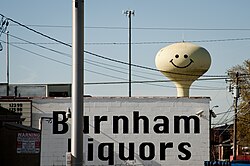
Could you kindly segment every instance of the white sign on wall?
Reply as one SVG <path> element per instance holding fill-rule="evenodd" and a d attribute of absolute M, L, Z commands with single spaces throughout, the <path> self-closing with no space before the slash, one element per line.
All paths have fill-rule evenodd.
<path fill-rule="evenodd" d="M 31 100 L 0 100 L 0 106 L 10 111 L 10 112 L 19 113 L 21 114 L 21 118 L 24 118 L 24 120 L 22 124 L 27 126 L 31 126 L 31 122 L 32 122 L 31 118 L 32 106 Z"/>
<path fill-rule="evenodd" d="M 92 98 L 85 100 L 84 125 L 84 161 L 86 165 L 132 165 L 173 165 L 178 166 L 187 165 L 198 166 L 203 165 L 204 161 L 209 159 L 209 123 L 208 118 L 209 103 L 210 99 L 206 98 L 132 98 L 124 98 Z M 59 156 L 65 155 L 69 147 L 68 140 L 71 136 L 70 129 L 70 119 L 66 119 L 66 111 L 52 111 L 53 123 L 49 124 L 47 123 L 43 125 L 42 135 L 47 136 L 42 141 L 42 145 L 48 145 L 48 149 L 42 148 L 42 155 L 48 155 L 54 149 L 61 147 L 62 150 L 57 152 Z M 203 118 L 196 116 L 197 111 L 204 110 Z M 54 106 L 50 102 L 50 107 L 55 109 L 59 106 L 57 101 Z M 54 161 L 46 162 L 46 159 L 42 157 L 41 161 L 44 161 L 44 166 Z"/>

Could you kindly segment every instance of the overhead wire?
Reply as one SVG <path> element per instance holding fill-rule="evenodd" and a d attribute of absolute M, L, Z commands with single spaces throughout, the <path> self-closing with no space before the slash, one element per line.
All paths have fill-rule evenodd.
<path fill-rule="evenodd" d="M 124 84 L 129 82 L 125 79 L 121 77 L 112 76 L 104 73 L 98 72 L 92 70 L 84 69 L 86 71 L 97 74 L 105 76 L 112 78 L 123 80 L 126 80 L 122 82 L 121 81 L 117 82 L 112 81 L 106 82 L 101 82 L 83 83 L 86 85 L 98 85 L 103 84 L 101 85 L 107 84 L 105 85 L 112 84 Z M 10 45 L 17 48 L 35 55 L 41 57 L 55 62 L 61 64 L 68 66 L 70 66 L 72 65 L 67 63 L 51 58 L 47 57 L 37 53 L 21 47 L 11 44 Z M 151 83 L 155 83 L 172 82 L 169 80 L 148 80 L 144 81 L 132 81 L 132 83 L 136 84 L 147 83 L 145 84 L 150 84 L 156 86 L 166 87 L 175 88 L 174 86 L 170 86 L 162 85 L 153 84 Z M 195 87 L 191 89 L 208 90 L 222 90 L 222 88 L 201 88 L 204 86 L 200 86 L 200 88 L 197 88 Z M 211 78 L 207 78 L 209 79 L 199 79 L 196 81 L 205 80 L 214 80 Z M 1 40 L 0 41 L 6 43 L 5 41 Z M 217 79 L 219 78 L 214 78 Z M 145 78 L 147 78 L 146 76 Z"/>
<path fill-rule="evenodd" d="M 217 42 L 221 42 L 238 41 L 243 41 L 250 40 L 250 37 L 246 37 L 244 38 L 234 38 L 218 39 L 214 39 L 196 40 L 185 40 L 185 42 L 198 43 L 204 43 Z M 182 41 L 143 41 L 141 42 L 131 42 L 132 45 L 141 45 L 164 44 L 172 44 L 178 42 L 184 42 Z M 129 43 L 127 42 L 86 42 L 83 44 L 88 45 L 126 45 Z M 44 43 L 37 43 L 40 44 L 60 44 L 62 43 L 57 43 L 48 42 Z M 17 44 L 28 44 L 30 43 L 20 42 L 18 43 L 14 43 Z M 73 43 L 67 43 L 66 44 L 70 45 Z"/>
<path fill-rule="evenodd" d="M 35 45 L 44 49 L 48 49 L 49 50 L 57 53 L 71 58 L 70 54 L 65 54 L 67 53 L 61 52 L 53 49 L 47 48 L 49 47 L 42 46 L 36 43 L 32 42 L 26 40 L 13 35 L 9 35 L 12 37 L 26 42 L 30 44 L 31 44 Z M 94 63 L 96 63 L 97 63 L 97 62 L 93 61 L 92 66 L 93 65 L 99 65 L 97 64 L 93 64 Z M 88 59 L 86 63 L 91 63 L 91 62 L 89 62 L 88 61 Z M 143 78 L 143 77 L 137 75 L 138 77 Z M 104 64 L 106 65 L 108 64 L 102 63 L 100 64 Z M 102 66 L 101 67 L 105 68 L 106 67 Z M 120 73 L 124 73 L 124 74 L 126 73 L 122 72 Z M 100 65 L 98 66 L 100 67 Z M 116 65 L 115 67 L 117 67 Z M 146 73 L 145 71 L 144 73 Z M 146 79 L 148 79 L 147 77 Z M 101 62 L 98 62 L 99 63 Z M 110 64 L 109 65 L 110 67 Z"/>
<path fill-rule="evenodd" d="M 190 27 L 188 28 L 170 27 L 131 27 L 131 29 L 138 30 L 170 30 L 170 31 L 174 30 L 178 30 L 183 31 L 183 30 L 192 31 L 250 31 L 250 28 L 194 28 Z M 107 26 L 86 26 L 83 28 L 90 29 L 108 29 L 115 30 L 113 29 L 122 30 L 127 30 L 128 28 L 129 27 Z M 33 24 L 29 24 L 26 26 L 34 27 L 51 28 L 72 28 L 72 26 L 70 25 L 45 25 Z M 10 24 L 10 26 L 15 26 L 15 24 Z"/>
<path fill-rule="evenodd" d="M 86 85 L 98 85 L 103 84 L 101 85 L 116 84 L 124 84 L 129 82 L 125 79 L 121 77 L 112 76 L 104 73 L 98 72 L 92 70 L 84 69 L 86 71 L 97 74 L 105 76 L 112 78 L 123 80 L 125 81 L 121 82 L 122 81 L 116 82 L 112 81 L 106 82 L 101 82 L 83 83 Z M 55 62 L 61 64 L 68 66 L 70 66 L 72 65 L 55 59 L 51 58 L 45 56 L 29 50 L 12 44 L 9 44 L 12 46 L 17 48 L 35 55 L 41 57 Z M 153 84 L 151 83 L 156 83 L 171 82 L 171 80 L 145 80 L 147 81 L 143 80 L 145 81 L 132 81 L 132 83 L 136 84 L 140 84 L 144 83 L 149 84 L 156 86 L 166 87 L 175 88 L 174 86 L 170 86 L 162 85 Z M 201 87 L 194 87 L 191 89 L 208 90 L 222 90 L 222 88 L 204 88 L 204 86 L 199 86 Z M 205 79 L 199 79 L 196 81 L 207 80 L 214 80 L 214 79 L 218 80 L 220 78 L 209 78 Z M 1 40 L 0 41 L 6 43 L 5 41 Z M 144 77 L 142 78 L 146 78 L 148 77 Z M 139 77 L 138 74 L 137 77 Z M 112 70 L 111 68 L 110 70 Z M 141 75 L 140 77 L 142 77 Z"/>
<path fill-rule="evenodd" d="M 1 16 L 6 18 L 10 21 L 23 27 L 29 30 L 42 36 L 59 43 L 66 46 L 71 47 L 73 47 L 69 44 L 64 42 L 49 36 L 43 33 L 38 31 L 31 28 L 26 25 L 23 24 L 8 17 L 6 17 L 2 14 L 0 13 Z M 129 63 L 118 60 L 102 56 L 92 52 L 88 51 L 85 50 L 84 52 L 91 55 L 104 59 L 118 63 L 124 64 L 129 65 L 127 64 Z M 160 70 L 152 68 L 139 65 L 131 64 L 131 66 L 132 66 L 145 69 L 150 70 L 158 71 L 159 73 Z M 172 72 L 168 72 L 166 73 L 174 74 L 190 76 L 196 76 L 198 75 L 192 74 L 187 74 Z M 203 75 L 203 77 L 226 77 L 225 75 L 221 76 L 223 75 Z M 167 71 L 160 71 L 162 72 L 166 72 Z"/>
<path fill-rule="evenodd" d="M 62 64 L 68 66 L 72 66 L 69 64 L 58 60 L 48 57 L 47 57 L 43 55 L 37 53 L 24 48 L 17 46 L 13 44 L 9 43 L 10 45 L 17 48 L 25 51 L 40 57 L 53 61 L 57 63 Z M 1 42 L 6 43 L 5 41 L 1 40 L 0 39 Z"/>
<path fill-rule="evenodd" d="M 70 54 L 67 54 L 63 52 L 57 51 L 58 50 L 47 48 L 49 47 L 42 46 L 33 42 L 31 42 L 27 40 L 21 38 L 13 35 L 9 35 L 12 37 L 16 39 L 24 41 L 30 44 L 32 44 L 41 48 L 46 49 L 48 50 L 71 58 Z M 89 62 L 90 60 L 85 61 L 85 63 L 91 64 L 93 65 L 108 69 L 114 71 L 125 74 L 127 74 L 126 72 L 114 70 L 108 67 L 102 66 L 97 64 L 99 63 L 95 62 L 95 65 L 94 62 L 95 61 Z M 100 74 L 108 77 L 113 78 L 124 80 L 127 80 L 120 77 L 113 76 L 98 72 L 85 69 L 87 70 L 84 71 L 88 71 L 96 74 Z M 147 79 L 152 79 L 150 78 L 141 76 L 133 74 L 133 76 L 134 76 Z M 64 63 L 60 61 L 58 61 L 54 59 L 50 58 L 50 60 L 57 62 L 58 62 L 65 65 L 65 63 Z M 39 54 L 35 54 L 38 55 L 40 55 L 38 56 L 48 59 L 46 57 Z M 11 45 L 20 49 L 22 48 L 17 46 L 16 46 L 11 43 Z M 24 50 L 34 54 L 34 52 L 29 51 L 25 49 L 22 50 Z M 69 64 L 66 64 L 67 65 L 69 66 Z M 157 86 L 159 86 L 158 84 Z"/>
<path fill-rule="evenodd" d="M 9 36 L 19 40 L 24 41 L 29 44 L 31 44 L 44 49 L 54 52 L 67 57 L 72 58 L 71 54 L 68 54 L 54 49 L 47 47 L 44 46 L 34 42 L 29 41 L 24 39 L 11 34 L 8 34 Z M 117 66 L 101 62 L 97 62 L 89 59 L 87 58 L 85 58 L 85 62 L 88 63 L 93 62 L 91 63 L 102 64 L 107 66 L 111 66 L 116 68 L 120 68 L 122 67 L 117 67 Z M 158 76 L 159 76 L 159 74 L 147 73 L 149 72 L 136 71 L 138 72 L 151 75 Z M 13 42 L 9 42 L 9 43 L 14 44 Z M 123 69 L 125 69 L 124 67 Z"/>
<path fill-rule="evenodd" d="M 71 58 L 71 55 L 60 51 L 58 51 L 54 49 L 49 48 L 36 43 L 32 42 L 29 41 L 13 35 L 10 34 L 8 35 L 19 40 L 21 40 L 27 42 L 27 43 L 35 45 L 44 49 L 46 49 L 59 54 L 66 56 Z M 243 76 L 249 76 L 249 74 L 241 74 L 241 78 Z M 122 63 L 122 61 L 120 61 L 118 62 Z M 100 58 L 105 58 L 103 57 L 102 57 Z M 125 62 L 124 62 L 125 64 L 127 63 Z M 158 71 L 157 68 L 156 70 Z M 93 60 L 92 62 L 94 62 Z M 98 63 L 100 63 L 99 61 Z"/>
<path fill-rule="evenodd" d="M 231 109 L 235 107 L 233 106 L 231 106 L 228 110 L 228 111 L 218 114 L 215 115 L 217 115 L 224 114 L 219 121 L 215 124 L 212 124 L 216 126 L 217 125 L 225 124 L 230 122 L 234 121 L 235 115 L 235 113 L 230 117 L 228 118 L 230 112 L 231 112 L 235 111 Z M 249 112 L 250 112 L 250 110 L 246 110 L 248 111 L 244 112 L 245 114 L 241 114 L 242 112 L 243 111 L 238 111 L 236 114 L 237 114 L 239 119 L 240 118 L 243 116 Z M 249 104 L 247 102 L 245 105 L 241 107 L 241 110 Z M 223 121 L 222 120 L 223 118 L 225 119 Z M 227 116 L 226 118 L 225 118 L 224 117 Z"/>
<path fill-rule="evenodd" d="M 62 44 L 66 46 L 71 47 L 71 45 L 67 43 L 61 41 L 51 37 L 45 34 L 28 27 L 28 26 L 25 25 L 14 20 L 10 18 L 6 18 L 9 20 L 23 27 L 36 33 L 45 37 L 58 43 Z M 128 65 L 128 63 L 114 59 L 105 57 L 101 55 L 96 54 L 88 51 L 84 51 L 84 52 L 97 57 L 111 61 L 119 63 Z M 159 70 L 152 68 L 147 67 L 139 65 L 132 64 L 132 66 L 144 69 L 146 69 L 154 71 L 159 71 Z M 173 73 L 176 74 L 187 75 L 191 75 L 193 74 L 189 74 Z M 30 44 L 35 44 L 37 43 L 28 42 L 30 41 L 24 41 Z M 61 54 L 61 53 L 56 51 L 52 49 L 50 50 L 53 51 Z M 225 79 L 224 76 L 215 76 L 218 77 L 223 77 L 223 79 Z M 2 17 L 6 17 L 4 15 L 0 14 Z M 44 48 L 44 46 L 40 46 L 38 47 Z M 207 76 L 210 77 L 214 77 L 212 76 Z M 56 62 L 58 62 L 57 59 Z M 65 55 L 64 52 L 63 54 Z M 50 58 L 45 58 L 48 59 Z M 53 61 L 55 61 L 54 59 Z"/>
<path fill-rule="evenodd" d="M 85 63 L 86 63 L 100 67 L 110 70 L 125 74 L 127 74 L 127 73 L 122 71 L 118 71 L 108 67 L 105 66 L 110 65 L 105 63 L 96 62 L 92 60 L 88 60 L 87 58 L 87 62 L 85 59 Z M 28 41 L 24 39 L 17 37 L 13 35 L 10 36 L 13 37 L 17 39 L 29 42 L 30 44 L 34 44 L 36 46 L 40 47 L 44 49 L 46 49 L 65 56 L 71 58 L 70 54 L 68 54 L 52 49 L 51 49 L 47 47 L 41 46 L 33 42 Z M 199 88 L 191 88 L 194 89 L 213 90 L 222 90 L 222 88 L 215 87 L 201 86 L 193 85 L 193 87 L 201 87 Z M 86 70 L 87 71 L 92 72 L 96 74 L 104 75 L 108 77 L 113 78 L 124 80 L 127 80 L 120 77 L 117 77 L 109 75 L 94 71 Z M 147 81 L 146 82 L 140 81 L 136 81 L 133 83 L 144 83 L 151 84 L 156 86 L 167 87 L 176 88 L 172 86 L 167 86 L 163 85 L 153 84 Z M 151 79 L 151 78 L 133 74 L 133 76 L 134 76 L 146 79 Z M 109 84 L 115 84 L 120 83 L 120 84 L 124 82 L 109 82 Z M 157 80 L 153 80 L 157 82 L 163 82 L 158 80 Z M 103 84 L 107 84 L 105 81 Z M 115 67 L 119 68 L 116 66 L 115 66 Z M 142 72 L 145 73 L 147 72 Z M 124 67 L 123 69 L 125 69 Z M 150 72 L 149 74 L 151 74 Z M 167 82 L 169 82 L 168 80 Z M 100 65 L 101 64 L 103 65 Z"/>

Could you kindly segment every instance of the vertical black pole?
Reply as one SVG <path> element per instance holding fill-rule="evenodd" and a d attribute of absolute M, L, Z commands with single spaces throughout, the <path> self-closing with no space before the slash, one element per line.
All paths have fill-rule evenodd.
<path fill-rule="evenodd" d="M 131 60 L 132 62 L 131 57 L 131 17 L 132 11 L 129 11 L 128 17 L 129 19 L 128 18 L 129 22 L 129 97 L 133 96 L 132 95 L 132 92 L 131 87 L 132 89 L 131 84 L 132 77 L 131 74 L 132 74 L 131 71 Z"/>

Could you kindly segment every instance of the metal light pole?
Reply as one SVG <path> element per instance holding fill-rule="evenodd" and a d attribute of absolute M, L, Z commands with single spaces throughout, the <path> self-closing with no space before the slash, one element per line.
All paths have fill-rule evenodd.
<path fill-rule="evenodd" d="M 84 0 L 72 0 L 72 56 L 72 76 L 73 74 L 72 83 L 72 108 L 71 131 L 71 156 L 72 166 L 78 166 L 83 165 L 83 111 L 84 113 L 83 106 L 83 92 L 84 90 L 83 85 L 84 81 L 83 72 L 83 63 L 84 57 L 83 59 L 84 47 Z"/>
<path fill-rule="evenodd" d="M 132 59 L 131 52 L 131 16 L 135 14 L 135 11 L 133 10 L 127 10 L 123 12 L 127 17 L 128 15 L 128 19 L 129 23 L 128 21 L 129 28 L 128 26 L 129 32 L 128 37 L 129 43 L 128 52 L 129 56 L 128 61 L 129 59 L 129 97 L 133 96 L 132 95 L 132 84 L 131 86 L 132 75 L 131 71 L 132 67 L 131 63 Z"/>

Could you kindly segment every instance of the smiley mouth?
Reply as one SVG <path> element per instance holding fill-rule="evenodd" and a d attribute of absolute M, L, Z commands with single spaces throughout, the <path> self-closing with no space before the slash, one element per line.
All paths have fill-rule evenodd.
<path fill-rule="evenodd" d="M 190 60 L 189 64 L 188 64 L 184 66 L 178 66 L 175 64 L 174 63 L 172 58 L 170 61 L 174 67 L 175 66 L 177 68 L 186 68 L 191 65 L 194 61 L 191 59 Z"/>

